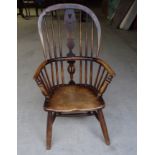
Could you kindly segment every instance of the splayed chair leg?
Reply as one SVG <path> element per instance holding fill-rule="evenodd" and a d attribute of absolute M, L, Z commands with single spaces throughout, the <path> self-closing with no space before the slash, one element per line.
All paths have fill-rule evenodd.
<path fill-rule="evenodd" d="M 107 128 L 106 124 L 102 110 L 103 109 L 99 109 L 97 112 L 97 114 L 100 124 L 105 140 L 105 143 L 108 145 L 110 145 L 110 141 Z"/>
<path fill-rule="evenodd" d="M 52 112 L 48 112 L 47 119 L 47 125 L 46 138 L 46 146 L 47 150 L 50 150 L 51 148 L 52 134 L 52 126 L 55 118 L 55 114 L 52 114 Z"/>

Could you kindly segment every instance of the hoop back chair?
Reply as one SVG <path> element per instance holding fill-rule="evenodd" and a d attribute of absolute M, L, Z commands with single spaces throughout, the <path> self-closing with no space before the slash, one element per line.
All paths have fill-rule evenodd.
<path fill-rule="evenodd" d="M 47 149 L 51 149 L 52 126 L 56 116 L 69 116 L 90 115 L 94 115 L 99 122 L 105 139 L 106 144 L 109 146 L 110 142 L 107 129 L 106 124 L 102 110 L 106 106 L 102 96 L 115 74 L 109 65 L 103 60 L 99 56 L 101 36 L 101 28 L 98 19 L 94 13 L 88 8 L 84 6 L 77 4 L 58 4 L 49 7 L 44 10 L 39 17 L 38 22 L 38 28 L 41 41 L 43 49 L 44 60 L 35 72 L 34 79 L 36 82 L 45 98 L 44 106 L 44 110 L 48 112 L 47 120 L 46 145 Z"/>

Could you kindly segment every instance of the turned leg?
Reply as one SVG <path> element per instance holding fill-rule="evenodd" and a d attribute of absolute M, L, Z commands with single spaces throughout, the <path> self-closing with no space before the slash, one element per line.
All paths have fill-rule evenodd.
<path fill-rule="evenodd" d="M 52 125 L 54 120 L 53 117 L 52 112 L 48 112 L 47 119 L 47 125 L 46 138 L 46 148 L 49 150 L 51 147 L 52 131 Z"/>
<path fill-rule="evenodd" d="M 46 138 L 46 148 L 49 149 L 51 148 L 51 144 L 52 132 L 52 112 L 48 112 L 47 119 L 47 125 Z"/>
<path fill-rule="evenodd" d="M 99 109 L 97 112 L 97 114 L 100 124 L 105 140 L 105 143 L 108 145 L 110 145 L 110 141 L 107 128 L 106 124 L 102 110 L 103 109 Z"/>

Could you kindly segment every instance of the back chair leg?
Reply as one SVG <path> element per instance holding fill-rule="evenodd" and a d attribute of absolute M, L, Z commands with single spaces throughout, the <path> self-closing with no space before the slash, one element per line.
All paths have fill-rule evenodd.
<path fill-rule="evenodd" d="M 48 112 L 47 119 L 47 125 L 46 138 L 46 147 L 48 151 L 51 147 L 52 135 L 52 127 L 55 117 L 55 113 L 52 114 L 52 112 Z"/>
<path fill-rule="evenodd" d="M 106 124 L 102 110 L 103 109 L 99 109 L 97 112 L 97 114 L 100 124 L 105 140 L 105 143 L 108 145 L 110 145 L 110 141 L 107 128 Z"/>

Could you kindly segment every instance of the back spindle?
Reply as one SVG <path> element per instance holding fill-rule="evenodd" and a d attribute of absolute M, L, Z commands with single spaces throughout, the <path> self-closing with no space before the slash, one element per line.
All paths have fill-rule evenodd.
<path fill-rule="evenodd" d="M 54 20 L 53 22 L 53 16 L 51 15 L 50 23 L 51 31 L 51 35 L 53 46 L 54 57 L 56 58 L 57 57 L 56 48 L 56 44 L 54 38 L 56 37 L 54 33 L 55 32 L 54 29 L 54 22 L 53 24 Z"/>
<path fill-rule="evenodd" d="M 100 78 L 96 87 L 98 89 L 102 80 L 105 70 L 106 69 L 102 69 L 102 74 L 101 72 Z"/>
<path fill-rule="evenodd" d="M 88 22 L 88 14 L 84 14 L 86 15 L 86 21 L 85 26 L 86 24 L 85 28 L 86 26 L 85 31 L 85 55 L 87 58 L 88 54 L 88 25 L 89 27 Z M 87 60 L 85 60 L 85 84 L 87 84 L 87 73 L 88 75 L 87 66 Z"/>
<path fill-rule="evenodd" d="M 54 73 L 54 69 L 53 62 L 49 63 L 51 64 L 51 78 L 53 85 L 54 86 L 55 86 Z"/>
<path fill-rule="evenodd" d="M 43 79 L 40 73 L 38 77 L 39 81 L 41 81 L 41 83 L 42 83 L 45 90 L 45 91 L 49 93 L 48 88 Z"/>
<path fill-rule="evenodd" d="M 101 65 L 99 65 L 96 77 L 94 84 L 94 86 L 95 88 L 98 81 L 99 76 L 101 68 Z"/>
<path fill-rule="evenodd" d="M 45 73 L 48 85 L 51 90 L 52 88 L 52 87 L 49 77 L 46 67 L 43 68 L 43 69 Z"/>
<path fill-rule="evenodd" d="M 47 20 L 47 14 L 44 18 L 44 27 L 45 25 L 44 32 L 47 40 L 46 44 L 47 42 L 47 47 L 48 47 L 47 51 L 50 59 L 52 58 L 51 51 L 50 37 L 49 34 L 48 21 L 47 23 L 48 18 Z"/>
<path fill-rule="evenodd" d="M 45 86 L 48 91 L 50 90 L 50 87 L 44 74 L 42 70 L 40 76 Z"/>
<path fill-rule="evenodd" d="M 46 37 L 46 33 L 45 30 L 46 32 L 45 21 L 46 16 L 45 15 L 41 24 L 42 26 L 42 39 L 44 40 L 43 49 L 44 58 L 47 59 L 48 59 L 48 56 L 47 51 L 49 50 L 48 47 L 49 47 L 47 42 L 48 42 Z"/>
<path fill-rule="evenodd" d="M 56 17 L 58 30 L 58 40 L 59 52 L 61 58 L 62 56 L 62 42 L 61 29 L 60 20 L 60 16 L 57 10 L 56 13 Z"/>
<path fill-rule="evenodd" d="M 94 24 L 92 19 L 91 21 L 91 57 L 93 57 L 94 43 Z M 92 72 L 93 74 L 93 61 L 90 61 L 90 84 L 92 85 L 93 76 Z"/>
<path fill-rule="evenodd" d="M 94 24 L 92 19 L 91 26 L 91 57 L 93 57 L 94 43 Z"/>
<path fill-rule="evenodd" d="M 59 48 L 59 52 L 61 58 L 62 56 L 62 41 L 61 28 L 60 20 L 60 16 L 57 10 L 56 12 L 57 21 L 58 29 L 58 42 L 59 46 L 58 44 Z M 64 83 L 64 70 L 63 61 L 60 62 L 61 66 L 61 79 L 63 85 Z"/>
<path fill-rule="evenodd" d="M 79 49 L 80 53 L 80 56 L 82 56 L 82 22 L 81 21 L 82 17 L 82 13 L 80 9 L 79 25 L 79 45 L 80 51 Z M 82 60 L 80 60 L 80 83 L 82 83 Z"/>

